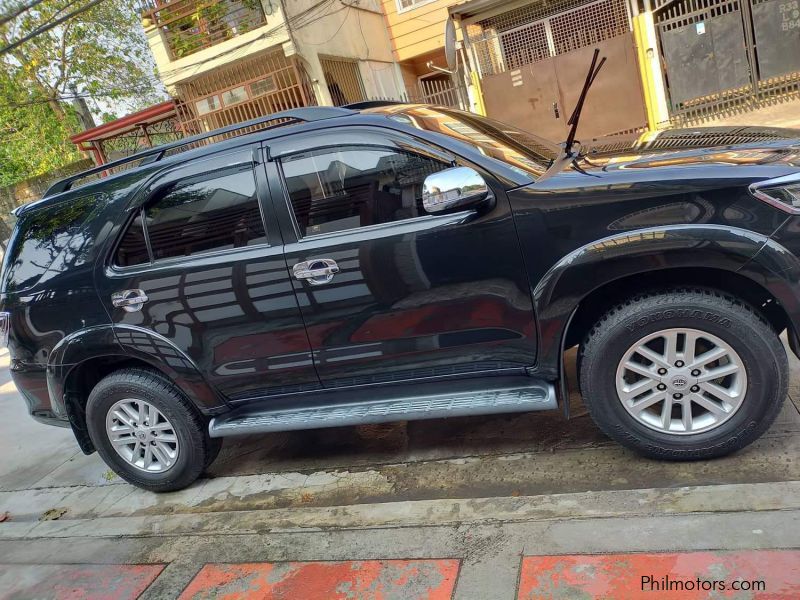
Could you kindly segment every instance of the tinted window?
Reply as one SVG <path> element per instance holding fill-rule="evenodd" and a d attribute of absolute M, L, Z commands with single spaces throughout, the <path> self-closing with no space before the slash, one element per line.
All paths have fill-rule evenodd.
<path fill-rule="evenodd" d="M 11 239 L 4 263 L 2 287 L 5 291 L 21 290 L 33 286 L 49 271 L 48 278 L 65 270 L 85 264 L 93 259 L 94 238 L 87 225 L 103 204 L 100 194 L 70 199 L 55 205 L 32 210 L 21 215 Z"/>
<path fill-rule="evenodd" d="M 149 202 L 145 210 L 145 225 L 155 260 L 173 257 L 188 256 L 208 252 L 241 247 L 267 242 L 256 194 L 256 185 L 251 165 L 217 173 L 213 177 L 193 178 L 181 181 L 161 191 L 157 200 Z"/>
<path fill-rule="evenodd" d="M 450 167 L 450 164 L 430 157 L 395 149 L 376 147 L 345 147 L 332 149 L 324 149 L 287 157 L 282 163 L 288 194 L 302 235 L 312 235 L 395 221 L 425 215 L 421 200 L 423 182 L 427 175 Z"/>
<path fill-rule="evenodd" d="M 130 266 L 149 262 L 150 260 L 143 229 L 141 213 L 139 214 L 131 224 L 118 247 L 115 261 L 118 266 Z"/>

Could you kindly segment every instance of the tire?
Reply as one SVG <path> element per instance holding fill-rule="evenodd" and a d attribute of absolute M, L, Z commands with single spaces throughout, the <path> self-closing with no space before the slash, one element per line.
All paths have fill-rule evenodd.
<path fill-rule="evenodd" d="M 764 433 L 774 421 L 787 394 L 788 364 L 786 353 L 776 333 L 752 307 L 729 295 L 709 289 L 694 288 L 664 291 L 638 296 L 610 310 L 597 322 L 582 344 L 580 378 L 584 402 L 597 425 L 608 436 L 648 457 L 675 460 L 695 460 L 722 456 L 745 447 Z M 660 360 L 669 355 L 667 339 L 674 339 L 671 347 L 689 348 L 688 336 L 699 336 L 686 357 L 695 365 L 711 355 L 706 348 L 728 351 L 728 355 L 709 367 L 695 368 L 688 374 L 677 369 L 680 359 L 668 371 Z M 631 348 L 654 349 L 659 361 L 648 360 Z M 732 369 L 735 374 L 704 382 L 703 378 Z M 632 398 L 638 384 L 649 387 L 657 381 L 657 386 Z M 726 399 L 716 392 L 720 389 L 730 393 L 731 400 L 726 413 Z M 665 394 L 663 401 L 647 406 L 656 394 Z M 701 400 L 702 404 L 689 404 L 687 422 L 683 422 L 686 403 Z M 648 373 L 637 373 L 643 363 Z M 651 383 L 653 371 L 660 374 Z M 709 397 L 714 403 L 707 411 Z M 633 371 L 626 367 L 635 362 Z"/>
<path fill-rule="evenodd" d="M 167 492 L 182 489 L 193 483 L 219 452 L 221 441 L 210 440 L 205 420 L 174 384 L 160 374 L 152 371 L 132 368 L 117 371 L 105 377 L 92 389 L 87 402 L 87 425 L 90 436 L 98 452 L 107 465 L 124 480 L 138 487 L 155 492 Z M 160 415 L 155 419 L 159 424 L 161 437 L 148 442 L 142 442 L 128 435 L 139 435 L 144 432 L 128 426 L 132 421 L 120 422 L 115 416 L 132 417 L 119 406 L 122 401 L 129 409 L 143 402 L 145 407 L 154 407 Z M 136 453 L 141 463 L 138 467 L 122 455 L 123 451 L 132 453 L 132 445 L 122 446 L 118 453 L 110 439 L 109 427 L 118 427 L 123 431 L 121 435 L 136 442 Z M 158 444 L 167 450 L 175 448 L 174 458 L 168 457 L 168 451 L 159 453 L 165 459 L 162 464 L 151 458 L 146 471 L 142 456 L 147 449 L 145 444 Z M 137 433 L 128 434 L 128 429 Z M 117 425 L 107 425 L 110 421 Z"/>

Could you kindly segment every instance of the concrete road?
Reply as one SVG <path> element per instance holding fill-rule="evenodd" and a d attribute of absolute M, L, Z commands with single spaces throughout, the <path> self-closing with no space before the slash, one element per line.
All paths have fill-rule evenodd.
<path fill-rule="evenodd" d="M 696 463 L 667 463 L 643 459 L 604 438 L 589 419 L 576 394 L 572 399 L 573 420 L 566 422 L 556 413 L 453 419 L 227 439 L 221 455 L 202 480 L 187 490 L 161 496 L 140 491 L 119 480 L 96 456 L 82 456 L 69 431 L 43 426 L 30 420 L 4 366 L 0 370 L 0 515 L 9 514 L 0 532 L 0 599 L 77 596 L 133 598 L 216 597 L 494 598 L 535 597 L 640 597 L 641 576 L 673 574 L 725 582 L 763 580 L 771 597 L 800 598 L 800 410 L 800 365 L 792 355 L 792 385 L 784 409 L 771 431 L 749 448 L 728 458 Z M 760 597 L 757 591 L 735 597 Z"/>

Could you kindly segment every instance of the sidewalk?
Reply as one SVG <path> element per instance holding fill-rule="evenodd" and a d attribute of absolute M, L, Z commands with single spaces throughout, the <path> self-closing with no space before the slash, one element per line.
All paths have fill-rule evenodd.
<path fill-rule="evenodd" d="M 654 490 L 619 491 L 508 498 L 415 501 L 338 507 L 148 514 L 148 510 L 110 509 L 109 513 L 129 515 L 5 523 L 0 530 L 0 554 L 6 564 L 0 570 L 0 598 L 39 598 L 44 590 L 62 590 L 62 597 L 133 598 L 212 598 L 508 598 L 591 597 L 626 598 L 651 597 L 640 589 L 641 577 L 721 581 L 763 581 L 768 595 L 736 595 L 741 597 L 797 598 L 800 593 L 800 498 L 800 482 L 745 484 Z M 80 512 L 82 498 L 63 507 Z"/>
<path fill-rule="evenodd" d="M 0 524 L 0 598 L 359 598 L 446 598 L 469 599 L 558 598 L 799 598 L 800 586 L 800 413 L 793 399 L 800 397 L 800 364 L 792 358 L 792 387 L 783 411 L 770 432 L 747 450 L 723 459 L 697 463 L 667 463 L 643 459 L 603 439 L 574 397 L 574 419 L 566 424 L 558 415 L 540 414 L 442 420 L 364 428 L 345 428 L 227 440 L 221 456 L 205 478 L 187 490 L 159 496 L 141 491 L 115 478 L 96 456 L 80 455 L 69 431 L 41 426 L 30 420 L 4 369 L 0 373 L 0 451 L 8 459 L 0 463 L 0 515 L 7 511 L 10 518 Z M 765 591 L 652 590 L 652 585 L 669 584 L 668 578 L 732 585 L 734 581 L 766 587 Z M 650 577 L 650 589 L 642 591 L 642 577 Z"/>

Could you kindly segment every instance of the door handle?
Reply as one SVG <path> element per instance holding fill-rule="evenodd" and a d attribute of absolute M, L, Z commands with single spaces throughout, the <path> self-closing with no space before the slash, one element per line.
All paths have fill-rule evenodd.
<path fill-rule="evenodd" d="M 113 293 L 111 297 L 112 303 L 114 307 L 122 308 L 127 312 L 135 312 L 141 310 L 142 307 L 149 299 L 143 289 L 130 289 Z"/>
<path fill-rule="evenodd" d="M 296 279 L 301 280 L 306 280 L 312 285 L 319 285 L 327 283 L 331 281 L 335 274 L 339 272 L 339 268 L 337 264 L 333 259 L 324 258 L 322 259 L 314 259 L 297 263 L 293 267 L 293 274 Z"/>

